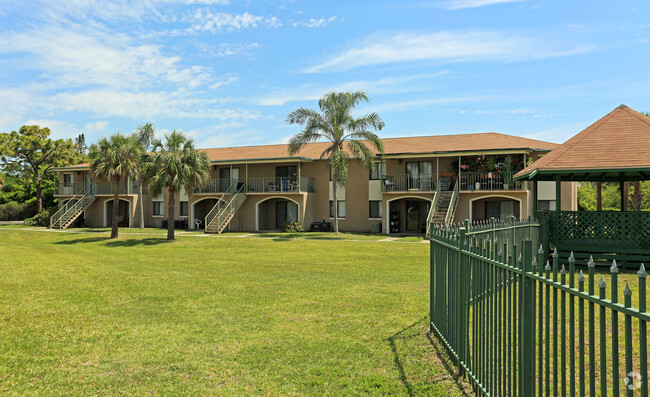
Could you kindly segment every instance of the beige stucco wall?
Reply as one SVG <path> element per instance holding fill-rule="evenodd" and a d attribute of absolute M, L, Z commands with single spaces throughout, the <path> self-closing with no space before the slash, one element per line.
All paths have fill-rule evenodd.
<path fill-rule="evenodd" d="M 461 222 L 467 219 L 471 220 L 478 219 L 482 219 L 482 214 L 474 214 L 470 207 L 474 201 L 492 198 L 497 199 L 512 199 L 519 202 L 521 217 L 525 218 L 532 215 L 529 211 L 528 199 L 529 195 L 529 191 L 462 191 L 459 195 L 458 203 L 454 217 L 454 222 Z"/>

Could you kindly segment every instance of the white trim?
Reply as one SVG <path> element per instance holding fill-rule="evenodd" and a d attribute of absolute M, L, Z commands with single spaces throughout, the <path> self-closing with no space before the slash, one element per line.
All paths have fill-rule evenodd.
<path fill-rule="evenodd" d="M 425 197 L 408 195 L 403 195 L 405 196 L 401 196 L 387 200 L 386 203 L 386 213 L 382 213 L 382 224 L 385 228 L 385 234 L 390 234 L 390 230 L 389 223 L 390 219 L 383 219 L 390 215 L 390 203 L 393 201 L 402 199 L 413 198 L 420 199 L 424 201 L 428 201 L 433 202 L 433 200 Z M 435 199 L 435 192 L 434 197 Z"/>
<path fill-rule="evenodd" d="M 469 200 L 469 220 L 473 222 L 473 202 L 478 200 L 482 200 L 482 199 L 495 197 L 504 198 L 510 199 L 519 202 L 520 209 L 519 218 L 522 218 L 523 210 L 522 200 L 523 199 L 510 196 L 496 194 L 492 194 L 494 195 L 483 196 L 472 199 Z"/>
<path fill-rule="evenodd" d="M 284 196 L 271 196 L 260 201 L 255 204 L 255 231 L 258 232 L 260 231 L 259 224 L 259 205 L 264 202 L 273 199 L 284 199 L 288 201 L 294 202 L 298 207 L 297 220 L 297 222 L 301 222 L 300 216 L 301 212 L 301 207 L 300 203 L 288 197 Z"/>

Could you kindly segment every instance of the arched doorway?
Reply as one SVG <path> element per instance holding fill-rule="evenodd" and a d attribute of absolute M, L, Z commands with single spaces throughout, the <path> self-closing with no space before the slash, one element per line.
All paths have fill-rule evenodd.
<path fill-rule="evenodd" d="M 205 229 L 205 218 L 216 204 L 219 200 L 218 198 L 210 197 L 208 198 L 204 198 L 197 201 L 192 204 L 191 219 L 191 224 L 188 226 L 192 229 Z"/>
<path fill-rule="evenodd" d="M 505 196 L 495 195 L 493 196 L 483 197 L 470 200 L 470 220 L 488 220 L 492 218 L 505 220 L 513 217 L 522 218 L 522 210 L 521 199 Z"/>
<path fill-rule="evenodd" d="M 277 230 L 282 228 L 285 222 L 300 222 L 300 207 L 299 203 L 292 199 L 278 196 L 265 199 L 256 204 L 256 231 L 265 230 Z"/>
<path fill-rule="evenodd" d="M 390 234 L 399 233 L 409 233 L 418 234 L 426 232 L 426 225 L 427 219 L 431 206 L 431 199 L 426 198 L 419 196 L 401 196 L 401 197 L 393 199 L 387 201 L 387 228 L 386 232 Z"/>
<path fill-rule="evenodd" d="M 119 224 L 117 225 L 120 227 L 131 227 L 131 202 L 127 200 L 123 199 L 119 199 L 118 220 Z M 112 219 L 113 203 L 113 199 L 109 199 L 104 202 L 104 227 L 112 227 Z"/>

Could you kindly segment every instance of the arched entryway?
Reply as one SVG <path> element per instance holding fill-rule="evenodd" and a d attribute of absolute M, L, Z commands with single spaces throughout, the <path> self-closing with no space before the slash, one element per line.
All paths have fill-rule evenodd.
<path fill-rule="evenodd" d="M 256 231 L 265 230 L 280 230 L 285 222 L 300 222 L 300 207 L 299 203 L 292 199 L 285 197 L 278 196 L 268 198 L 256 203 Z"/>
<path fill-rule="evenodd" d="M 193 229 L 205 229 L 205 218 L 214 207 L 219 200 L 219 198 L 212 197 L 208 197 L 199 200 L 193 203 L 191 207 L 191 224 L 188 226 Z"/>
<path fill-rule="evenodd" d="M 431 206 L 431 200 L 420 196 L 404 196 L 387 201 L 387 228 L 386 232 L 390 234 L 401 233 L 407 233 L 420 234 L 426 232 L 426 225 L 427 219 Z"/>
<path fill-rule="evenodd" d="M 118 220 L 118 227 L 131 227 L 132 220 L 130 214 L 131 216 L 131 202 L 127 200 L 123 199 L 119 199 Z M 112 227 L 112 219 L 113 203 L 113 199 L 109 199 L 104 202 L 104 227 Z"/>
<path fill-rule="evenodd" d="M 470 200 L 470 218 L 472 221 L 477 220 L 488 220 L 492 218 L 505 220 L 512 217 L 521 218 L 522 216 L 522 210 L 521 199 L 520 199 L 507 196 L 495 195 L 493 196 L 483 197 Z"/>

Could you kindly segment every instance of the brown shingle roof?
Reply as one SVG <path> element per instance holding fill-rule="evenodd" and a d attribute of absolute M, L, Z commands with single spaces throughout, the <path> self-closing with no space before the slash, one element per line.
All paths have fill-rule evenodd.
<path fill-rule="evenodd" d="M 391 138 L 382 139 L 386 155 L 423 154 L 455 152 L 481 151 L 517 149 L 526 150 L 549 151 L 558 146 L 557 144 L 531 139 L 496 133 L 485 133 L 413 137 Z M 204 149 L 211 161 L 232 161 L 278 159 L 288 158 L 287 145 L 266 145 L 262 146 L 254 146 Z M 328 144 L 324 142 L 310 143 L 296 156 L 311 159 L 319 159 L 322 152 L 327 148 Z"/>
<path fill-rule="evenodd" d="M 537 161 L 518 173 L 517 178 L 541 172 L 546 173 L 561 171 L 573 171 L 577 173 L 587 171 L 623 170 L 650 168 L 650 118 L 622 104 L 605 116 Z"/>
<path fill-rule="evenodd" d="M 496 150 L 519 150 L 550 151 L 557 147 L 557 144 L 531 139 L 497 133 L 483 133 L 414 137 L 386 138 L 382 139 L 386 155 L 429 154 L 439 154 L 453 152 L 476 152 Z M 274 160 L 289 159 L 288 150 L 288 145 L 284 144 L 272 145 L 200 149 L 208 154 L 210 161 L 217 162 Z M 313 160 L 317 160 L 328 146 L 327 142 L 315 142 L 307 145 L 296 157 Z M 74 166 L 57 168 L 57 170 L 76 169 L 89 169 L 89 163 Z"/>

